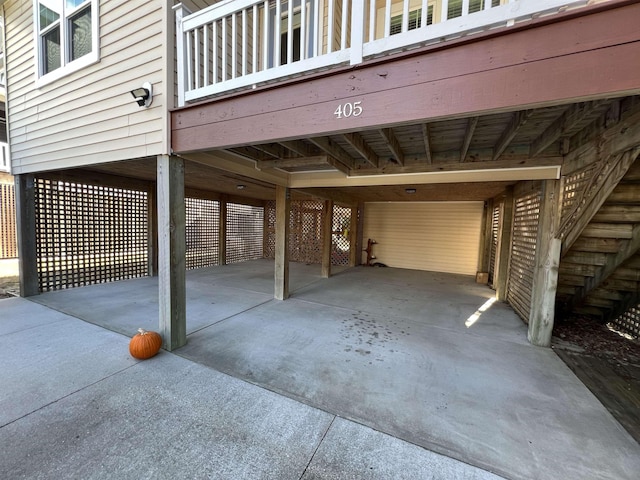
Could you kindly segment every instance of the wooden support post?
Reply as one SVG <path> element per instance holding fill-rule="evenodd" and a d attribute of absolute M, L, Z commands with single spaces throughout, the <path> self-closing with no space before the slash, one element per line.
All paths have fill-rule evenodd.
<path fill-rule="evenodd" d="M 349 267 L 353 267 L 357 265 L 360 251 L 357 244 L 358 234 L 358 208 L 353 206 L 350 210 L 349 240 Z"/>
<path fill-rule="evenodd" d="M 489 200 L 485 202 L 481 226 L 482 227 L 479 245 L 479 251 L 477 268 L 476 281 L 479 283 L 487 283 L 488 281 L 489 264 L 491 253 L 492 229 L 492 222 L 493 200 Z"/>
<path fill-rule="evenodd" d="M 560 180 L 547 180 L 543 182 L 536 246 L 536 254 L 531 299 L 531 304 L 528 333 L 528 339 L 533 345 L 546 347 L 550 347 L 553 327 L 558 274 L 562 241 L 557 236 L 559 231 L 560 223 L 562 197 Z"/>
<path fill-rule="evenodd" d="M 147 191 L 148 198 L 147 209 L 148 228 L 147 253 L 147 273 L 149 277 L 158 276 L 158 225 L 157 202 L 157 195 L 156 193 L 157 187 L 154 183 Z"/>
<path fill-rule="evenodd" d="M 227 233 L 227 201 L 226 196 L 222 195 L 220 199 L 219 204 L 219 229 L 218 233 L 219 235 L 218 242 L 219 254 L 218 265 L 226 265 L 227 263 L 226 259 Z"/>
<path fill-rule="evenodd" d="M 327 278 L 331 276 L 332 247 L 333 213 L 333 201 L 329 200 L 325 200 L 323 208 L 322 221 L 322 264 L 321 275 L 323 278 Z"/>
<path fill-rule="evenodd" d="M 184 171 L 184 161 L 176 156 L 160 155 L 157 159 L 158 248 L 159 256 L 159 328 L 163 338 L 163 347 L 170 351 L 178 348 L 186 344 L 186 303 L 185 260 L 186 247 L 185 234 Z"/>
<path fill-rule="evenodd" d="M 364 233 L 364 213 L 365 205 L 363 202 L 359 202 L 357 208 L 358 213 L 357 218 L 357 226 L 356 249 L 356 265 L 362 265 L 362 255 L 364 248 L 363 231 Z"/>
<path fill-rule="evenodd" d="M 37 261 L 35 203 L 35 177 L 31 174 L 20 174 L 15 177 L 15 184 L 17 241 L 19 264 L 20 297 L 26 297 L 33 296 L 39 294 Z"/>
<path fill-rule="evenodd" d="M 501 222 L 498 235 L 498 241 L 496 257 L 496 264 L 494 274 L 494 283 L 496 290 L 496 298 L 500 301 L 507 301 L 507 296 L 509 269 L 509 260 L 511 252 L 511 247 L 512 231 L 514 211 L 514 204 L 513 187 L 507 187 L 502 207 L 501 216 Z"/>
<path fill-rule="evenodd" d="M 279 300 L 286 300 L 289 296 L 289 228 L 290 206 L 290 193 L 288 188 L 278 185 L 276 188 L 276 218 L 275 263 L 275 290 L 274 297 Z"/>

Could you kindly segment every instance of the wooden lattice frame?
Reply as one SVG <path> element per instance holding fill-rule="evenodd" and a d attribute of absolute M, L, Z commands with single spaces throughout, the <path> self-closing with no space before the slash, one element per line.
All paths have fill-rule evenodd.
<path fill-rule="evenodd" d="M 636 338 L 640 338 L 640 304 L 631 308 L 611 322 L 616 328 Z"/>
<path fill-rule="evenodd" d="M 4 259 L 17 258 L 18 254 L 17 248 L 16 223 L 15 189 L 13 184 L 0 184 L 0 259 Z"/>
<path fill-rule="evenodd" d="M 493 208 L 492 213 L 490 254 L 489 264 L 488 279 L 489 286 L 493 284 L 495 273 L 496 260 L 500 229 L 501 213 L 502 206 L 500 203 L 496 203 Z"/>
<path fill-rule="evenodd" d="M 59 180 L 36 178 L 35 185 L 36 234 L 36 250 L 39 286 L 41 292 L 145 276 L 148 272 L 148 195 L 146 191 L 70 182 Z"/>
<path fill-rule="evenodd" d="M 188 197 L 185 198 L 186 236 L 186 254 L 185 263 L 187 269 L 193 269 L 219 265 L 220 261 L 219 252 L 220 201 Z"/>
<path fill-rule="evenodd" d="M 541 200 L 541 189 L 537 188 L 521 193 L 515 191 L 515 201 L 509 278 L 508 295 L 508 300 L 511 305 L 524 321 L 528 323 L 531 307 L 531 295 L 533 284 L 533 274 L 535 262 L 537 235 Z"/>
<path fill-rule="evenodd" d="M 241 262 L 263 258 L 264 214 L 264 208 L 254 206 L 230 203 L 227 206 L 226 241 L 226 264 Z"/>
<path fill-rule="evenodd" d="M 334 205 L 333 211 L 332 232 L 332 254 L 331 259 L 332 265 L 348 266 L 350 258 L 350 242 L 349 231 L 351 220 L 351 209 Z"/>

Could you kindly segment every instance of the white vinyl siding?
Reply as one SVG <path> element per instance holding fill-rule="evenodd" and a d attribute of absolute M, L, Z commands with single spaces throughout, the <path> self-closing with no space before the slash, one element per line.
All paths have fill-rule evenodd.
<path fill-rule="evenodd" d="M 366 203 L 364 219 L 364 242 L 371 238 L 377 242 L 373 249 L 377 261 L 391 267 L 471 275 L 476 275 L 484 202 L 392 202 L 390 203 Z"/>
<path fill-rule="evenodd" d="M 110 0 L 100 2 L 100 61 L 40 87 L 36 83 L 37 62 L 34 41 L 33 3 L 10 0 L 4 3 L 5 20 L 7 25 L 6 57 L 8 77 L 8 105 L 10 116 L 9 136 L 11 141 L 13 173 L 17 174 L 55 169 L 79 167 L 92 164 L 152 156 L 168 153 L 168 108 L 164 97 L 167 90 L 164 83 L 166 50 L 165 23 L 172 19 L 164 2 L 133 0 L 125 2 Z M 145 82 L 153 83 L 154 99 L 150 108 L 139 108 L 129 92 Z M 140 12 L 144 12 L 144 21 L 140 22 Z"/>

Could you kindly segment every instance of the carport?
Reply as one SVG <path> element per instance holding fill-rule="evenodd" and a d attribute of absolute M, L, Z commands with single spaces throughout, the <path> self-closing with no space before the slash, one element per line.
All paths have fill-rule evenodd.
<path fill-rule="evenodd" d="M 272 298 L 273 262 L 267 259 L 187 271 L 187 344 L 176 351 L 178 355 L 376 430 L 510 478 L 557 478 L 559 471 L 566 478 L 634 478 L 638 468 L 638 445 L 551 350 L 529 345 L 526 326 L 505 303 L 493 302 L 494 292 L 470 276 L 390 268 L 355 267 L 337 271 L 329 278 L 323 278 L 315 266 L 291 263 L 291 297 L 285 303 Z M 153 328 L 157 321 L 157 276 L 46 293 L 32 298 L 44 305 L 130 336 L 139 326 Z"/>

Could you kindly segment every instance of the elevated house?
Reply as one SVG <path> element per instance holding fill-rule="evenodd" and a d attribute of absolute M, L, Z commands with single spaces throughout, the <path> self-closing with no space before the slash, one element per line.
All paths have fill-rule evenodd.
<path fill-rule="evenodd" d="M 640 221 L 640 67 L 640 2 L 624 0 L 267 0 L 192 1 L 173 6 L 168 1 L 8 0 L 3 2 L 12 173 L 16 175 L 22 296 L 35 295 L 42 291 L 146 275 L 160 275 L 160 327 L 169 350 L 185 343 L 185 269 L 264 257 L 274 258 L 276 299 L 288 298 L 288 261 L 316 262 L 327 277 L 334 262 L 355 265 L 379 262 L 396 267 L 472 275 L 495 288 L 497 299 L 508 302 L 528 325 L 530 342 L 548 347 L 556 313 L 580 312 L 609 320 L 638 305 Z M 624 327 L 638 333 L 637 315 Z"/>

